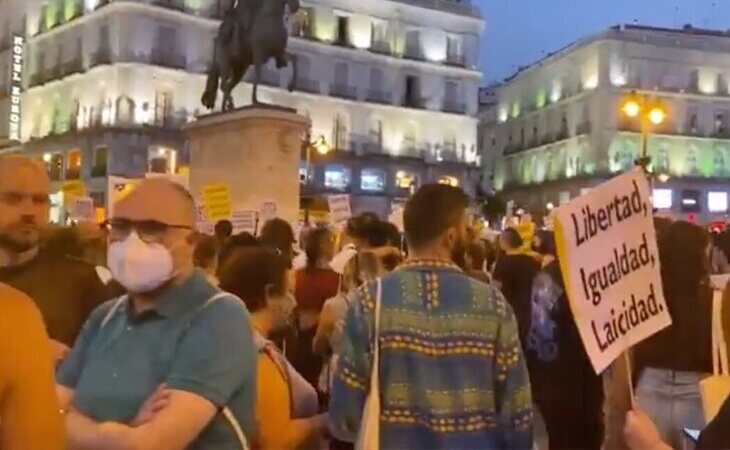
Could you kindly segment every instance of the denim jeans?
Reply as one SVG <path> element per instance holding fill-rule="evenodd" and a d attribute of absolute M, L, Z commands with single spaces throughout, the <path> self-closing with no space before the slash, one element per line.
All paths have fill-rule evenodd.
<path fill-rule="evenodd" d="M 662 369 L 647 368 L 642 373 L 636 389 L 636 398 L 638 405 L 655 423 L 664 441 L 673 448 L 678 449 L 682 448 L 683 442 L 683 428 L 700 429 L 704 429 L 705 423 L 699 389 L 699 381 L 707 375 L 693 372 L 681 372 Z"/>

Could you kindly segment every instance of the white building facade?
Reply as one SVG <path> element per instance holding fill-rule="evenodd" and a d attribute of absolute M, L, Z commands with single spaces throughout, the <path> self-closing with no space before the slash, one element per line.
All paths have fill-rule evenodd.
<path fill-rule="evenodd" d="M 289 50 L 298 56 L 298 79 L 294 93 L 286 91 L 291 70 L 264 69 L 258 100 L 293 108 L 312 118 L 312 139 L 323 137 L 335 151 L 323 157 L 316 155 L 308 171 L 303 167 L 304 194 L 311 197 L 344 191 L 353 194 L 355 209 L 373 210 L 386 215 L 392 202 L 418 184 L 439 180 L 470 187 L 478 176 L 476 94 L 481 77 L 476 67 L 483 22 L 476 8 L 464 0 L 316 0 L 303 2 L 305 20 L 299 25 L 291 20 Z M 0 0 L 0 92 L 9 92 L 14 38 L 25 38 L 19 136 L 25 151 L 46 159 L 53 180 L 83 179 L 98 205 L 104 201 L 108 175 L 139 176 L 147 172 L 184 171 L 188 156 L 180 126 L 205 113 L 200 101 L 220 19 L 230 0 Z M 13 99 L 0 97 L 0 135 L 10 135 L 10 107 Z M 243 83 L 233 92 L 237 107 L 250 104 L 251 84 Z"/>
<path fill-rule="evenodd" d="M 493 181 L 493 187 L 526 208 L 537 211 L 565 202 L 613 175 L 631 169 L 641 152 L 640 122 L 621 115 L 621 105 L 632 92 L 646 96 L 651 104 L 660 103 L 669 115 L 663 124 L 651 128 L 648 140 L 648 151 L 654 173 L 665 175 L 655 182 L 654 205 L 663 214 L 702 220 L 724 220 L 728 212 L 728 195 L 730 191 L 730 41 L 730 33 L 692 28 L 668 29 L 628 25 L 615 27 L 577 42 L 518 72 L 495 89 L 495 98 L 481 115 L 480 145 L 487 177 Z"/>

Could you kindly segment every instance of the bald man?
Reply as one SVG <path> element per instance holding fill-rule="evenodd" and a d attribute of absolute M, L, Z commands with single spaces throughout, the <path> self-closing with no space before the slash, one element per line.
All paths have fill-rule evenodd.
<path fill-rule="evenodd" d="M 58 394 L 63 408 L 69 410 L 66 422 L 71 447 L 102 450 L 120 448 L 181 450 L 186 449 L 241 449 L 253 430 L 256 354 L 248 312 L 241 300 L 217 290 L 193 264 L 195 211 L 193 199 L 182 187 L 166 180 L 150 179 L 144 181 L 115 207 L 109 233 L 108 266 L 115 279 L 126 288 L 128 296 L 106 303 L 93 312 L 73 349 L 57 372 Z"/>
<path fill-rule="evenodd" d="M 40 310 L 50 336 L 55 341 L 61 343 L 57 347 L 60 356 L 64 346 L 72 345 L 82 325 L 92 310 L 101 303 L 120 293 L 113 292 L 101 282 L 93 266 L 70 258 L 62 254 L 55 254 L 49 249 L 44 249 L 40 238 L 48 227 L 50 206 L 49 197 L 50 183 L 44 165 L 22 155 L 0 155 L 0 281 L 20 290 L 32 298 Z"/>

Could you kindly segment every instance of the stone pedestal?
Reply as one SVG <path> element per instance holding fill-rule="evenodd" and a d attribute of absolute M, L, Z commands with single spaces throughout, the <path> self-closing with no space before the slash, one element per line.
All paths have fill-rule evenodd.
<path fill-rule="evenodd" d="M 223 182 L 228 185 L 231 197 L 232 211 L 252 210 L 259 211 L 263 202 L 274 201 L 277 206 L 277 216 L 291 223 L 298 221 L 300 188 L 299 173 L 302 138 L 309 129 L 311 123 L 309 119 L 298 114 L 292 109 L 261 105 L 242 108 L 228 112 L 204 116 L 184 128 L 189 140 L 191 162 L 190 171 L 190 187 L 194 197 L 200 197 L 202 186 Z"/>

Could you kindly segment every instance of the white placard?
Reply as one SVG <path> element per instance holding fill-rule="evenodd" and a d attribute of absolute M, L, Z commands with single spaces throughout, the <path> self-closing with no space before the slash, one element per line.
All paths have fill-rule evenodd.
<path fill-rule="evenodd" d="M 344 223 L 353 216 L 352 214 L 349 195 L 345 194 L 340 195 L 332 195 L 328 196 L 328 202 L 330 214 L 330 223 L 334 225 L 340 225 Z"/>
<path fill-rule="evenodd" d="M 389 216 L 388 221 L 393 224 L 397 227 L 399 232 L 404 233 L 404 208 L 400 207 L 393 210 Z"/>
<path fill-rule="evenodd" d="M 259 212 L 259 217 L 262 225 L 271 220 L 277 217 L 278 211 L 278 207 L 276 202 L 272 200 L 264 201 L 261 206 Z"/>
<path fill-rule="evenodd" d="M 664 299 L 653 219 L 650 189 L 644 174 L 639 171 L 632 171 L 611 180 L 557 209 L 555 216 L 556 240 L 561 268 L 572 311 L 584 345 L 596 373 L 600 373 L 626 349 L 670 325 L 671 319 Z"/>
<path fill-rule="evenodd" d="M 72 197 L 69 202 L 68 207 L 69 218 L 74 221 L 79 222 L 88 222 L 92 223 L 96 222 L 96 216 L 93 198 L 87 197 Z"/>
<path fill-rule="evenodd" d="M 245 210 L 243 211 L 233 211 L 231 220 L 233 227 L 233 233 L 236 234 L 243 232 L 247 232 L 255 235 L 257 226 L 258 214 L 256 211 L 250 210 Z"/>

